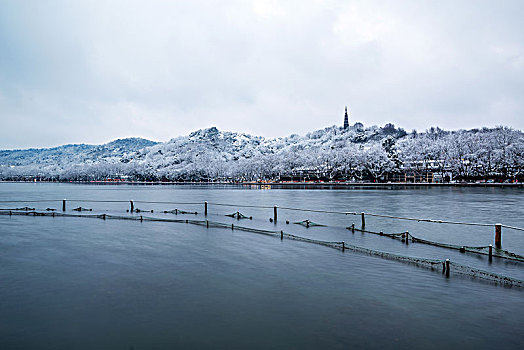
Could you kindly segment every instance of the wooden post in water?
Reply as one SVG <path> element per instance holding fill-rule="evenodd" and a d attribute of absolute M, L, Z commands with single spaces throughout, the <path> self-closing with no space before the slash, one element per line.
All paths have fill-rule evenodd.
<path fill-rule="evenodd" d="M 204 211 L 206 217 L 208 214 L 208 203 L 206 200 L 204 203 Z"/>
<path fill-rule="evenodd" d="M 446 277 L 449 277 L 450 269 L 450 260 L 448 259 L 447 258 L 445 262 L 446 268 Z"/>
<path fill-rule="evenodd" d="M 66 199 L 63 199 L 62 211 L 64 211 L 65 213 L 66 209 Z"/>
<path fill-rule="evenodd" d="M 232 230 L 234 230 L 234 224 L 232 224 L 231 227 Z"/>
<path fill-rule="evenodd" d="M 143 216 L 140 216 L 140 221 L 143 222 Z"/>
<path fill-rule="evenodd" d="M 276 224 L 277 220 L 277 208 L 279 207 L 275 206 L 274 207 L 274 221 Z"/>
<path fill-rule="evenodd" d="M 130 200 L 130 213 L 133 213 L 134 211 L 134 204 L 133 200 Z"/>
<path fill-rule="evenodd" d="M 210 221 L 206 220 L 206 227 L 209 228 L 209 222 Z"/>
<path fill-rule="evenodd" d="M 353 234 L 355 231 L 355 223 L 352 223 L 352 227 L 351 228 Z"/>
<path fill-rule="evenodd" d="M 492 244 L 489 244 L 488 248 L 489 258 L 490 262 L 492 259 L 492 248 L 493 248 Z"/>
<path fill-rule="evenodd" d="M 345 243 L 346 242 L 342 241 L 342 249 L 343 253 L 345 249 Z"/>
<path fill-rule="evenodd" d="M 283 240 L 283 230 L 281 230 L 281 234 L 280 237 L 281 235 L 281 240 Z"/>
<path fill-rule="evenodd" d="M 409 232 L 407 230 L 405 233 L 406 242 L 405 240 L 406 245 L 410 243 L 408 243 Z"/>
<path fill-rule="evenodd" d="M 500 224 L 496 224 L 495 227 L 495 245 L 497 248 L 501 248 L 501 233 L 502 225 Z"/>
<path fill-rule="evenodd" d="M 363 212 L 361 212 L 361 215 L 362 227 L 365 227 L 365 213 Z"/>

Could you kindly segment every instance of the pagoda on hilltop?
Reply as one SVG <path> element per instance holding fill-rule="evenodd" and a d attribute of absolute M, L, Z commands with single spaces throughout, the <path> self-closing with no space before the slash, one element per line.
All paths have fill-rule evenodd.
<path fill-rule="evenodd" d="M 344 129 L 348 129 L 349 127 L 349 119 L 348 115 L 347 106 L 345 108 L 344 125 Z"/>

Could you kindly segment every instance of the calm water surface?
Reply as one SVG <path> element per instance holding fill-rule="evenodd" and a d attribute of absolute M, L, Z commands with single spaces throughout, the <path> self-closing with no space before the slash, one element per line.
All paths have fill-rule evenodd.
<path fill-rule="evenodd" d="M 465 277 L 450 276 L 410 265 L 302 242 L 277 239 L 253 233 L 172 223 L 126 221 L 54 217 L 0 216 L 0 349 L 102 349 L 242 348 L 285 349 L 322 348 L 524 348 L 524 291 L 518 288 L 507 288 Z M 212 186 L 109 186 L 54 184 L 6 184 L 0 184 L 0 201 L 68 199 L 68 211 L 77 206 L 92 208 L 94 213 L 127 215 L 128 203 L 80 203 L 79 199 L 226 203 L 381 213 L 393 215 L 524 226 L 524 191 L 520 189 L 480 188 L 443 188 L 376 190 L 268 190 Z M 344 228 L 354 222 L 360 226 L 360 217 L 279 210 L 279 220 L 276 225 L 269 222 L 273 209 L 237 208 L 210 204 L 208 220 L 287 232 L 316 239 L 342 241 L 358 246 L 415 257 L 444 259 L 524 280 L 524 264 L 498 259 L 490 263 L 486 257 L 418 244 L 407 245 L 384 237 L 351 232 Z M 397 232 L 408 230 L 415 236 L 453 244 L 482 246 L 493 243 L 493 228 L 422 223 L 368 217 L 366 228 L 376 231 Z M 176 209 L 203 211 L 203 205 L 137 204 L 137 208 L 154 211 L 156 216 L 174 218 L 174 214 L 160 214 L 164 210 Z M 524 255 L 524 232 L 503 230 L 503 248 Z M 308 228 L 291 223 L 306 219 L 329 226 Z M 40 209 L 61 207 L 61 202 L 27 203 Z M 254 219 L 237 221 L 223 215 L 238 211 Z M 0 209 L 26 205 L 1 202 Z M 202 214 L 177 216 L 203 220 Z"/>

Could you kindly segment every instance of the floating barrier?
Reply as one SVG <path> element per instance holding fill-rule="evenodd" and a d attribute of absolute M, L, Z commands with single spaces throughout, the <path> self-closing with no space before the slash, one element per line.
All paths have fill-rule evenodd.
<path fill-rule="evenodd" d="M 136 208 L 132 210 L 131 213 L 138 213 L 145 212 L 152 213 L 155 211 L 153 210 L 144 210 L 137 208 Z M 130 209 L 126 210 L 126 212 L 130 212 L 131 211 L 129 210 Z"/>
<path fill-rule="evenodd" d="M 73 211 L 92 211 L 92 209 L 85 208 L 81 207 L 76 207 L 78 208 L 74 208 Z"/>
<path fill-rule="evenodd" d="M 342 211 L 336 211 L 312 209 L 285 207 L 248 205 L 219 203 L 211 203 L 204 201 L 204 215 L 208 215 L 208 205 L 244 208 L 273 209 L 273 217 L 268 220 L 276 224 L 278 219 L 278 209 L 284 210 L 308 212 L 349 215 L 360 215 L 362 230 L 364 230 L 366 222 L 365 215 L 371 216 L 402 220 L 408 220 L 422 222 L 461 225 L 470 225 L 488 227 L 495 227 L 495 232 L 494 243 L 498 253 L 494 256 L 509 258 L 513 257 L 512 253 L 506 251 L 501 249 L 502 233 L 502 228 L 524 231 L 524 228 L 497 223 L 498 224 L 478 223 L 418 218 L 396 216 L 373 213 Z M 153 210 L 149 211 L 134 209 L 134 203 L 161 204 L 194 205 L 202 205 L 202 202 L 179 202 L 157 201 L 97 200 L 92 200 L 72 199 L 68 200 L 64 199 L 60 200 L 54 199 L 48 200 L 31 200 L 25 201 L 19 200 L 5 201 L 0 201 L 0 203 L 35 203 L 54 202 L 63 201 L 63 211 L 66 212 L 66 201 L 75 202 L 108 203 L 130 203 L 130 211 L 138 213 L 141 212 L 153 212 Z M 437 242 L 432 242 L 432 244 L 448 248 L 456 249 L 455 246 Z M 28 211 L 36 208 L 23 207 L 25 208 L 3 209 L 12 211 L 23 210 Z M 473 247 L 458 247 L 462 251 L 468 250 L 473 251 Z M 413 241 L 417 241 L 423 243 L 427 241 L 411 236 Z M 487 246 L 483 246 L 480 254 L 487 254 L 485 251 Z M 306 220 L 302 225 L 309 227 Z M 381 233 L 385 236 L 398 235 Z M 354 232 L 355 228 L 353 223 L 352 232 Z M 184 212 L 185 213 L 197 213 L 195 212 Z M 409 241 L 405 239 L 406 244 Z M 288 219 L 285 223 L 289 223 Z M 182 213 L 183 211 L 177 211 Z M 78 208 L 72 209 L 77 210 Z"/>
<path fill-rule="evenodd" d="M 165 213 L 171 213 L 176 215 L 181 214 L 191 214 L 196 215 L 199 213 L 195 211 L 195 212 L 186 211 L 178 209 L 173 209 L 175 210 L 166 210 L 162 212 Z"/>
<path fill-rule="evenodd" d="M 326 225 L 321 224 L 313 222 L 309 220 L 303 220 L 305 221 L 295 222 L 293 223 L 296 224 L 304 226 L 308 228 L 310 227 L 317 226 L 326 227 Z"/>
<path fill-rule="evenodd" d="M 0 209 L 2 211 L 34 211 L 35 209 L 36 208 L 23 207 L 21 208 L 8 208 Z"/>
<path fill-rule="evenodd" d="M 208 205 L 244 208 L 273 209 L 274 213 L 273 219 L 277 222 L 278 216 L 278 209 L 283 210 L 309 212 L 348 215 L 358 215 L 362 216 L 362 214 L 370 216 L 394 219 L 433 223 L 463 225 L 469 225 L 489 227 L 494 227 L 499 224 L 502 227 L 514 230 L 524 231 L 524 228 L 504 224 L 482 223 L 475 223 L 455 221 L 434 219 L 422 218 L 405 217 L 374 213 L 365 212 L 337 211 L 287 207 L 250 205 L 236 204 L 206 202 L 183 202 L 161 201 L 144 201 L 112 200 L 66 199 L 50 199 L 46 200 L 0 200 L 0 203 L 36 203 L 68 201 L 72 202 L 97 203 L 128 203 L 159 204 L 182 205 L 200 205 L 204 204 L 205 214 L 207 214 Z"/>
<path fill-rule="evenodd" d="M 248 219 L 252 220 L 252 216 L 249 216 L 249 217 L 237 211 L 237 212 L 231 214 L 227 214 L 224 216 L 235 218 L 238 220 L 243 219 Z"/>
<path fill-rule="evenodd" d="M 204 201 L 204 215 L 208 215 L 208 205 L 244 208 L 273 209 L 273 217 L 268 221 L 277 223 L 278 218 L 278 209 L 284 210 L 308 212 L 349 215 L 361 215 L 361 225 L 363 230 L 366 224 L 365 215 L 370 216 L 402 220 L 408 220 L 422 222 L 461 225 L 470 225 L 488 227 L 494 227 L 495 231 L 494 244 L 497 249 L 501 249 L 502 231 L 502 227 L 513 230 L 524 231 L 524 228 L 498 223 L 494 224 L 484 223 L 477 223 L 419 218 L 396 216 L 382 214 L 372 213 L 344 211 L 336 211 L 312 209 L 286 207 L 270 206 L 244 205 L 238 204 L 216 203 L 211 203 Z M 202 205 L 202 202 L 181 202 L 159 201 L 148 201 L 104 200 L 89 200 L 75 199 L 65 200 L 50 199 L 48 200 L 35 200 L 21 201 L 23 200 L 0 201 L 0 203 L 38 203 L 63 201 L 63 211 L 66 212 L 66 201 L 77 202 L 106 203 L 130 203 L 130 212 L 152 212 L 154 211 L 145 211 L 141 210 L 137 211 L 134 208 L 134 203 L 161 204 L 192 205 Z M 36 208 L 20 208 L 20 209 L 33 210 Z"/>
<path fill-rule="evenodd" d="M 52 216 L 84 218 L 91 218 L 124 220 L 161 222 L 182 223 L 197 225 L 207 227 L 224 228 L 260 234 L 268 236 L 284 238 L 328 247 L 343 251 L 348 250 L 358 253 L 406 263 L 429 269 L 434 271 L 442 269 L 442 273 L 449 277 L 450 272 L 506 286 L 511 286 L 524 288 L 524 281 L 471 267 L 455 263 L 451 263 L 449 259 L 443 260 L 429 259 L 413 257 L 380 251 L 348 244 L 343 241 L 325 241 L 303 237 L 282 231 L 275 231 L 259 229 L 242 226 L 236 226 L 223 223 L 206 220 L 171 219 L 139 216 L 119 216 L 103 214 L 75 214 L 48 212 L 26 211 L 12 211 L 0 210 L 0 215 Z"/>
<path fill-rule="evenodd" d="M 409 239 L 414 243 L 421 243 L 436 246 L 443 248 L 458 250 L 463 253 L 467 252 L 484 255 L 493 256 L 500 258 L 524 262 L 524 256 L 504 250 L 500 248 L 495 248 L 493 254 L 493 249 L 491 245 L 485 246 L 465 246 L 449 244 L 418 238 L 408 232 L 396 233 L 389 233 L 379 232 L 355 228 L 355 225 L 346 228 L 349 230 L 378 235 L 401 240 L 407 244 Z"/>
<path fill-rule="evenodd" d="M 488 255 L 489 259 L 493 257 L 514 260 L 520 262 L 524 261 L 524 256 L 501 249 L 502 233 L 502 228 L 520 231 L 524 231 L 524 228 L 502 224 L 477 223 L 396 216 L 373 213 L 342 211 L 336 211 L 312 209 L 285 207 L 231 204 L 221 203 L 211 203 L 204 201 L 204 213 L 207 218 L 209 205 L 229 207 L 267 209 L 273 209 L 273 217 L 268 220 L 276 224 L 278 219 L 278 209 L 283 210 L 320 213 L 361 216 L 361 228 L 356 228 L 354 223 L 348 228 L 353 232 L 357 231 L 375 234 L 401 240 L 407 244 L 410 238 L 412 243 L 423 243 L 450 249 L 458 250 L 463 253 L 467 252 L 484 255 Z M 475 226 L 490 227 L 495 227 L 494 248 L 491 244 L 487 246 L 462 246 L 433 241 L 416 237 L 408 232 L 394 233 L 374 232 L 365 229 L 366 221 L 366 215 L 375 217 L 431 223 Z M 37 203 L 62 202 L 63 215 L 70 216 L 74 214 L 65 214 L 67 201 L 73 202 L 102 203 L 130 203 L 130 209 L 126 212 L 154 212 L 134 208 L 135 203 L 154 204 L 187 205 L 202 205 L 202 202 L 175 202 L 153 201 L 99 200 L 84 200 L 76 199 L 68 200 L 64 199 L 60 200 L 4 200 L 0 203 Z M 59 213 L 55 213 L 56 209 L 47 208 L 48 214 L 37 212 L 33 208 L 27 207 L 7 209 L 0 209 L 0 214 L 11 215 L 58 216 Z M 314 226 L 328 226 L 314 223 L 308 220 L 296 223 L 307 227 Z M 335 242 L 341 250 L 351 249 L 351 245 L 339 242 Z M 247 217 L 238 211 L 228 215 L 239 219 Z M 199 214 L 196 212 L 192 212 L 175 209 L 175 214 Z M 289 239 L 295 239 L 294 236 L 289 236 L 283 232 L 274 231 L 282 238 L 285 236 Z M 79 211 L 92 211 L 92 209 L 79 207 L 72 210 Z M 245 230 L 239 226 L 227 225 L 230 229 Z M 140 216 L 133 219 L 142 221 L 147 220 Z M 109 217 L 104 214 L 102 216 L 94 216 L 105 219 Z M 209 227 L 209 223 L 206 219 L 205 226 Z M 334 243 L 324 242 L 323 245 Z M 190 219 L 183 222 L 189 223 Z M 165 213 L 173 213 L 166 210 Z M 286 220 L 287 225 L 290 220 Z M 256 229 L 248 228 L 252 231 Z M 383 253 L 378 254 L 383 257 Z"/>

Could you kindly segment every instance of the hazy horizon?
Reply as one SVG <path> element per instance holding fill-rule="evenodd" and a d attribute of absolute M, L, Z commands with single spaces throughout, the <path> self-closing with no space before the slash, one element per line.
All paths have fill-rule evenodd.
<path fill-rule="evenodd" d="M 359 1 L 231 1 L 151 2 L 129 1 L 6 1 L 0 4 L 0 149 L 44 148 L 76 143 L 101 144 L 123 138 L 138 137 L 161 142 L 209 127 L 271 138 L 284 137 L 342 124 L 345 106 L 349 106 L 350 124 L 361 122 L 367 126 L 391 123 L 408 131 L 424 131 L 434 125 L 450 131 L 504 125 L 520 130 L 524 129 L 524 26 L 521 21 L 524 3 L 519 1 L 496 3 L 485 1 L 405 1 L 401 2 Z"/>

